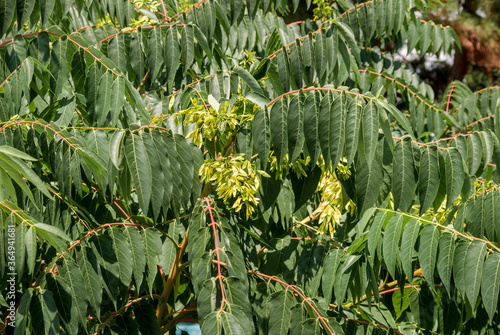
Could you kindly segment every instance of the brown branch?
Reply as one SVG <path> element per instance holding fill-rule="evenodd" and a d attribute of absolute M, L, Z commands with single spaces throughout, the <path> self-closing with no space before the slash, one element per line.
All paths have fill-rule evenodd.
<path fill-rule="evenodd" d="M 453 81 L 452 86 L 450 89 L 450 93 L 449 91 L 446 107 L 445 113 L 449 113 L 449 108 L 451 100 L 455 85 L 455 81 Z"/>
<path fill-rule="evenodd" d="M 212 226 L 213 230 L 213 234 L 215 243 L 215 251 L 217 259 L 217 267 L 218 273 L 217 280 L 219 281 L 220 285 L 222 299 L 221 303 L 220 310 L 223 310 L 224 305 L 227 304 L 227 299 L 226 301 L 225 293 L 222 280 L 223 276 L 221 271 L 221 267 L 219 251 L 218 239 L 217 235 L 216 226 L 218 226 L 218 224 L 214 219 L 212 209 L 213 211 L 213 208 L 210 203 L 210 198 L 206 198 L 204 199 L 207 204 L 207 208 L 210 216 L 211 222 L 208 226 Z"/>
<path fill-rule="evenodd" d="M 381 291 L 385 289 L 389 289 L 394 287 L 398 285 L 398 281 L 393 281 L 389 283 L 385 283 L 380 286 L 379 285 L 378 291 Z M 368 298 L 367 294 L 364 294 L 358 301 L 354 302 L 354 301 L 344 305 L 345 308 L 350 308 L 358 304 L 363 301 L 364 301 Z M 423 277 L 423 273 L 421 269 L 418 269 L 414 272 L 413 277 Z"/>
<path fill-rule="evenodd" d="M 275 281 L 283 285 L 294 292 L 296 294 L 309 306 L 323 325 L 328 332 L 332 335 L 336 334 L 330 327 L 325 319 L 311 302 L 309 298 L 305 297 L 295 286 L 289 284 L 281 280 L 276 277 L 271 276 L 251 270 L 247 270 L 247 273 L 253 274 L 262 277 Z"/>
<path fill-rule="evenodd" d="M 160 302 L 156 310 L 156 314 L 158 321 L 160 327 L 162 327 L 162 323 L 168 297 L 169 297 L 175 282 L 175 280 L 179 272 L 179 267 L 181 263 L 187 244 L 188 238 L 189 228 L 188 228 L 181 243 L 180 242 L 179 248 L 176 252 L 175 258 L 171 269 L 165 285 L 161 295 L 162 302 Z"/>
<path fill-rule="evenodd" d="M 146 296 L 145 296 L 132 300 L 125 305 L 117 311 L 115 312 L 103 323 L 101 325 L 98 329 L 93 335 L 98 335 L 98 334 L 100 331 L 102 329 L 114 318 L 119 315 L 122 311 L 129 307 L 133 304 L 144 299 L 149 298 L 152 296 L 148 295 Z M 160 297 L 157 295 L 153 295 L 153 297 Z"/>
<path fill-rule="evenodd" d="M 317 87 L 308 87 L 310 88 L 306 88 L 297 90 L 293 90 L 283 94 L 277 97 L 267 104 L 266 106 L 269 107 L 275 103 L 278 100 L 288 95 L 294 94 L 300 92 L 301 90 L 304 91 L 332 91 L 340 93 L 343 92 L 347 94 L 349 94 L 366 98 L 366 99 L 373 100 L 378 99 L 374 97 L 370 97 L 362 94 L 349 91 L 331 88 Z"/>

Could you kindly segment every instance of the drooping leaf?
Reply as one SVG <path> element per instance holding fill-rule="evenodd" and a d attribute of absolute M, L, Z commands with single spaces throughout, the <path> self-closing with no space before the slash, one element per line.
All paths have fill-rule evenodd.
<path fill-rule="evenodd" d="M 454 236 L 450 233 L 445 233 L 439 238 L 439 252 L 437 260 L 437 269 L 442 282 L 449 294 L 450 294 L 451 290 L 450 282 L 451 278 L 451 274 L 453 265 L 453 260 L 455 248 L 455 240 Z"/>
<path fill-rule="evenodd" d="M 345 131 L 345 122 L 347 111 L 346 112 L 347 107 L 346 96 L 345 94 L 341 94 L 336 98 L 334 99 L 331 106 L 330 115 L 330 134 L 329 138 L 330 142 L 330 154 L 332 163 L 332 167 L 335 168 L 343 155 L 344 151 Z M 323 109 L 323 103 L 322 106 Z"/>
<path fill-rule="evenodd" d="M 10 29 L 14 16 L 16 9 L 16 3 L 15 1 L 7 0 L 2 0 L 0 3 L 0 18 L 2 23 L 0 28 L 0 36 L 2 36 L 6 34 Z"/>
<path fill-rule="evenodd" d="M 323 272 L 322 279 L 322 288 L 324 297 L 326 301 L 331 301 L 333 286 L 334 288 L 334 283 L 335 275 L 339 266 L 344 253 L 342 249 L 331 249 L 325 259 Z"/>
<path fill-rule="evenodd" d="M 161 234 L 157 231 L 153 229 L 144 229 L 141 234 L 143 238 L 145 249 L 145 253 L 147 268 L 147 275 L 146 279 L 149 289 L 151 295 L 154 280 L 158 271 L 157 265 L 159 264 L 158 256 L 161 252 L 162 247 L 161 238 Z"/>
<path fill-rule="evenodd" d="M 353 99 L 352 99 L 348 106 L 347 111 L 345 130 L 345 149 L 347 161 L 347 165 L 350 166 L 354 159 L 356 153 L 358 149 L 358 143 L 360 132 L 361 121 L 363 112 L 363 104 L 360 98 L 357 96 Z"/>
<path fill-rule="evenodd" d="M 471 244 L 466 242 L 459 242 L 455 249 L 453 260 L 453 277 L 455 285 L 458 291 L 465 296 L 466 294 L 466 275 L 465 268 L 466 256 L 469 248 Z"/>
<path fill-rule="evenodd" d="M 28 288 L 21 297 L 19 305 L 17 309 L 15 320 L 15 324 L 14 335 L 21 335 L 26 333 L 26 327 L 28 323 L 28 312 L 30 308 L 31 303 L 34 291 L 33 288 Z"/>
<path fill-rule="evenodd" d="M 174 25 L 168 29 L 165 41 L 165 62 L 167 74 L 167 84 L 170 91 L 173 86 L 173 84 L 177 70 L 180 65 L 181 51 L 180 53 L 177 34 L 177 29 Z"/>
<path fill-rule="evenodd" d="M 100 311 L 102 300 L 102 291 L 103 289 L 101 279 L 101 273 L 97 258 L 93 250 L 88 247 L 82 248 L 82 252 L 77 254 L 78 267 L 80 268 L 86 292 L 86 299 L 96 315 L 100 315 Z"/>
<path fill-rule="evenodd" d="M 413 274 L 413 256 L 415 255 L 415 251 L 414 247 L 419 234 L 420 228 L 419 222 L 415 219 L 410 219 L 405 225 L 402 236 L 400 253 L 401 257 L 401 262 L 402 268 L 410 283 L 412 282 Z"/>
<path fill-rule="evenodd" d="M 56 334 L 59 330 L 59 321 L 55 302 L 52 293 L 49 291 L 36 291 L 31 300 L 30 307 L 30 312 L 32 319 L 34 334 Z"/>
<path fill-rule="evenodd" d="M 362 136 L 364 145 L 364 149 L 366 157 L 366 161 L 369 166 L 372 163 L 376 150 L 378 140 L 379 124 L 379 117 L 378 106 L 371 100 L 365 107 L 363 111 L 362 126 Z"/>
<path fill-rule="evenodd" d="M 190 25 L 185 25 L 182 30 L 181 37 L 181 53 L 184 70 L 185 73 L 191 65 L 193 61 L 194 57 L 194 28 Z"/>
<path fill-rule="evenodd" d="M 278 52 L 276 57 L 277 61 L 278 74 L 282 85 L 285 92 L 289 91 L 291 82 L 288 55 L 286 48 L 281 48 Z"/>
<path fill-rule="evenodd" d="M 243 81 L 254 91 L 262 95 L 264 95 L 264 93 L 261 88 L 257 80 L 249 73 L 244 69 L 240 67 L 235 67 L 234 70 Z"/>
<path fill-rule="evenodd" d="M 128 286 L 131 281 L 133 273 L 133 267 L 132 252 L 131 247 L 127 240 L 126 236 L 122 229 L 118 228 L 111 228 L 109 231 L 113 242 L 112 247 L 113 247 L 113 251 L 116 256 L 118 272 L 119 277 L 121 282 L 124 286 Z"/>
<path fill-rule="evenodd" d="M 418 189 L 420 204 L 420 213 L 423 214 L 429 209 L 435 198 L 439 189 L 439 160 L 437 147 L 434 146 L 430 147 L 426 147 L 423 152 L 420 162 L 419 173 Z"/>
<path fill-rule="evenodd" d="M 395 147 L 393 159 L 393 168 L 392 181 L 394 201 L 394 207 L 405 212 L 410 208 L 415 194 L 416 180 L 415 166 L 414 161 L 410 138 L 406 137 L 403 141 L 398 141 Z"/>
<path fill-rule="evenodd" d="M 395 213 L 387 223 L 384 233 L 383 242 L 383 255 L 385 263 L 390 274 L 394 279 L 396 276 L 396 267 L 399 266 L 400 255 L 399 252 L 399 242 L 401 237 L 401 233 L 403 221 L 403 217 Z"/>
<path fill-rule="evenodd" d="M 289 160 L 290 163 L 294 163 L 297 158 L 301 152 L 304 142 L 304 95 L 302 91 L 297 95 L 293 95 L 290 100 L 288 111 L 288 130 L 287 128 L 288 136 Z"/>
<path fill-rule="evenodd" d="M 50 64 L 50 70 L 52 75 L 51 80 L 51 88 L 55 96 L 58 96 L 62 93 L 63 87 L 67 82 L 69 78 L 69 72 L 67 58 L 67 43 L 68 43 L 66 38 L 61 38 L 53 44 L 51 55 Z"/>
<path fill-rule="evenodd" d="M 369 254 L 373 257 L 375 257 L 375 253 L 379 248 L 382 238 L 380 233 L 382 230 L 386 217 L 386 211 L 379 211 L 376 215 L 371 225 L 368 235 L 368 246 Z M 383 255 L 378 255 L 381 256 Z"/>
<path fill-rule="evenodd" d="M 464 173 L 463 160 L 461 155 L 459 151 L 455 148 L 448 148 L 445 153 L 446 157 L 446 183 L 447 203 L 447 207 L 450 207 L 455 199 L 458 197 L 462 188 L 464 180 Z"/>
<path fill-rule="evenodd" d="M 137 229 L 138 228 L 128 226 L 123 228 L 123 235 L 125 236 L 128 243 L 130 245 L 132 258 L 132 270 L 135 283 L 137 289 L 140 289 L 142 283 L 144 270 L 146 265 L 146 258 L 145 256 L 146 252 L 143 241 L 142 237 Z"/>
<path fill-rule="evenodd" d="M 283 162 L 288 149 L 288 108 L 286 98 L 282 98 L 275 102 L 271 109 L 270 114 L 271 134 L 273 148 L 276 154 L 278 166 Z"/>
<path fill-rule="evenodd" d="M 34 268 L 36 263 L 37 251 L 37 241 L 35 229 L 34 227 L 30 227 L 27 231 L 25 237 L 26 253 L 26 257 L 28 268 L 29 274 L 33 274 Z"/>
<path fill-rule="evenodd" d="M 75 262 L 71 260 L 63 259 L 62 265 L 58 268 L 61 276 L 65 281 L 67 285 L 68 293 L 70 294 L 71 298 L 70 306 L 68 306 L 70 310 L 72 323 L 74 318 L 79 325 L 85 325 L 85 321 L 87 316 L 87 302 L 85 299 L 81 299 L 81 293 L 85 291 L 85 286 L 81 270 Z"/>
<path fill-rule="evenodd" d="M 263 169 L 265 169 L 267 165 L 270 148 L 270 123 L 268 114 L 267 110 L 260 109 L 255 115 L 253 120 L 252 129 L 252 134 L 254 146 L 260 158 Z"/>
<path fill-rule="evenodd" d="M 149 47 L 147 56 L 149 68 L 151 68 L 151 77 L 153 82 L 155 81 L 159 73 L 164 61 L 163 50 L 163 40 L 164 38 L 160 26 L 156 26 L 155 28 L 150 30 L 149 37 Z M 171 57 L 173 58 L 175 54 L 174 50 L 169 50 L 169 52 L 167 55 L 166 62 L 168 65 L 168 58 Z M 168 44 L 168 38 L 167 41 Z"/>
<path fill-rule="evenodd" d="M 418 257 L 422 270 L 424 277 L 429 283 L 432 288 L 434 284 L 434 271 L 437 257 L 437 253 L 439 241 L 439 230 L 435 225 L 431 224 L 427 224 L 423 229 L 420 237 L 420 241 L 418 253 Z"/>
<path fill-rule="evenodd" d="M 123 74 L 127 72 L 128 61 L 127 56 L 127 52 L 125 44 L 125 33 L 119 33 L 108 42 L 108 56 Z"/>
<path fill-rule="evenodd" d="M 271 312 L 269 316 L 269 333 L 272 334 L 286 335 L 288 333 L 290 325 L 291 310 L 295 303 L 295 300 L 291 292 L 287 290 L 282 290 L 272 294 L 269 301 L 270 309 Z"/>
<path fill-rule="evenodd" d="M 492 320 L 497 310 L 498 297 L 500 292 L 500 254 L 496 253 L 493 253 L 489 255 L 484 263 L 482 278 L 481 283 L 481 296 L 486 310 L 491 321 Z"/>
<path fill-rule="evenodd" d="M 355 185 L 357 199 L 356 202 L 358 209 L 358 213 L 364 213 L 365 210 L 374 205 L 378 198 L 380 189 L 382 185 L 380 181 L 383 180 L 383 174 L 382 165 L 379 159 L 376 156 L 370 165 L 366 160 L 359 160 L 356 168 Z"/>
<path fill-rule="evenodd" d="M 304 106 L 304 123 L 305 141 L 307 149 L 311 158 L 312 163 L 315 163 L 319 157 L 320 153 L 320 124 L 321 102 L 321 98 L 319 92 L 316 91 L 312 94 L 308 94 L 305 101 Z"/>
<path fill-rule="evenodd" d="M 472 241 L 468 249 L 466 254 L 464 266 L 465 276 L 465 289 L 466 295 L 468 299 L 471 304 L 471 306 L 475 306 L 477 298 L 478 298 L 480 289 L 482 276 L 483 272 L 483 265 L 485 261 L 485 257 L 487 253 L 487 249 L 485 244 L 480 241 Z"/>
<path fill-rule="evenodd" d="M 148 211 L 152 189 L 152 173 L 147 153 L 142 140 L 140 136 L 135 134 L 127 134 L 125 138 L 125 156 L 128 168 L 129 168 L 132 174 L 139 202 L 142 209 L 146 214 Z"/>
<path fill-rule="evenodd" d="M 96 120 L 98 125 L 103 125 L 112 107 L 113 97 L 112 99 L 113 91 L 113 76 L 111 72 L 106 72 L 100 79 L 96 105 L 99 106 L 99 111 L 96 110 L 97 115 L 96 116 Z"/>
<path fill-rule="evenodd" d="M 480 137 L 478 133 L 474 133 L 467 137 L 467 149 L 468 165 L 469 175 L 475 175 L 480 165 L 482 158 L 482 148 L 481 141 Z"/>

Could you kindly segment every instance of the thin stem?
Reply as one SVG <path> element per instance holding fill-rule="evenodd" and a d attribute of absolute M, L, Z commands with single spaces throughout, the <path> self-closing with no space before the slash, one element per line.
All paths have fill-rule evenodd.
<path fill-rule="evenodd" d="M 35 121 L 21 120 L 23 121 L 18 121 L 11 123 L 6 124 L 0 128 L 0 132 L 4 131 L 7 128 L 15 125 L 22 124 L 28 124 L 37 125 L 50 130 L 56 135 L 60 137 L 63 141 L 67 143 L 70 148 L 74 148 L 76 150 L 74 151 L 81 149 L 78 147 L 67 138 L 63 136 L 60 132 L 54 129 L 49 125 L 45 124 Z"/>
<path fill-rule="evenodd" d="M 353 95 L 363 97 L 370 100 L 374 100 L 378 98 L 372 97 L 371 97 L 358 93 L 343 90 L 331 88 L 315 87 L 311 87 L 309 88 L 305 88 L 303 89 L 290 91 L 279 96 L 274 99 L 265 106 L 269 107 L 272 105 L 278 100 L 284 97 L 285 96 L 297 93 L 301 91 L 317 91 L 315 90 L 322 91 L 332 91 L 341 93 L 342 92 Z"/>
<path fill-rule="evenodd" d="M 126 213 L 124 209 L 118 204 L 116 200 L 113 201 L 113 202 L 117 207 L 125 216 L 127 220 L 131 223 L 134 223 L 130 216 Z"/>
<path fill-rule="evenodd" d="M 128 226 L 145 227 L 149 227 L 151 226 L 140 224 L 130 223 L 120 222 L 116 222 L 114 223 L 110 223 L 104 224 L 98 227 L 93 229 L 81 238 L 77 240 L 69 247 L 67 251 L 65 251 L 58 255 L 51 268 L 48 272 L 53 272 L 54 268 L 55 267 L 58 260 L 63 257 L 68 252 L 83 241 L 85 239 L 96 232 L 97 231 L 107 227 L 109 227 L 117 225 Z"/>
<path fill-rule="evenodd" d="M 400 86 L 406 90 L 411 94 L 414 96 L 427 106 L 437 111 L 441 111 L 441 110 L 425 100 L 425 99 L 420 96 L 406 85 L 405 85 L 397 80 L 392 78 L 387 75 L 373 71 L 361 69 L 359 69 L 359 72 L 368 72 L 368 73 L 376 75 L 380 77 L 383 77 L 391 81 Z"/>
<path fill-rule="evenodd" d="M 493 252 L 493 250 L 500 252 L 500 248 L 499 248 L 492 243 L 492 242 L 473 236 L 466 235 L 452 228 L 446 227 L 436 222 L 424 219 L 420 217 L 405 213 L 399 212 L 394 210 L 381 208 L 374 208 L 377 210 L 382 210 L 388 212 L 395 213 L 401 215 L 431 224 L 443 229 L 443 230 L 447 230 L 454 234 L 462 237 L 471 241 L 480 241 L 490 246 L 491 248 L 487 248 L 489 252 Z"/>
<path fill-rule="evenodd" d="M 393 288 L 398 285 L 398 281 L 393 281 L 389 283 L 386 283 L 388 276 L 388 271 L 387 274 L 383 284 L 382 285 L 378 287 L 378 292 L 383 291 L 385 289 L 389 289 Z M 354 301 L 344 305 L 345 306 L 343 307 L 350 308 L 366 300 L 367 300 L 368 296 L 367 294 L 364 294 L 358 301 L 354 302 Z M 423 277 L 423 273 L 421 269 L 418 269 L 413 273 L 413 277 Z M 381 295 L 381 293 L 378 294 Z"/>
<path fill-rule="evenodd" d="M 117 316 L 124 310 L 129 307 L 133 304 L 147 298 L 149 298 L 152 296 L 148 295 L 146 296 L 145 296 L 132 300 L 125 305 L 117 311 L 112 314 L 98 329 L 93 335 L 98 335 L 98 334 L 111 320 Z M 153 297 L 155 297 L 159 298 L 159 296 L 157 295 L 153 295 Z"/>
<path fill-rule="evenodd" d="M 12 71 L 0 85 L 0 88 L 2 88 L 5 84 L 11 77 L 13 75 L 18 71 L 21 66 L 25 64 L 26 59 L 24 60 L 18 65 L 16 69 L 13 70 L 15 71 Z"/>
<path fill-rule="evenodd" d="M 158 321 L 160 327 L 161 327 L 167 302 L 168 297 L 169 297 L 175 282 L 175 280 L 179 272 L 179 268 L 183 256 L 187 246 L 188 237 L 189 233 L 189 228 L 188 228 L 181 243 L 179 244 L 179 248 L 176 253 L 174 261 L 167 280 L 163 290 L 161 296 L 163 303 L 159 304 L 156 310 L 156 314 Z"/>
<path fill-rule="evenodd" d="M 2 202 L 1 200 L 0 205 L 8 209 L 11 213 L 15 215 L 20 219 L 21 219 L 21 224 L 24 223 L 28 224 L 30 227 L 33 226 L 33 223 L 29 220 L 25 218 L 20 214 L 19 215 L 19 211 L 14 209 L 9 206 L 3 201 Z"/>
<path fill-rule="evenodd" d="M 354 10 L 356 9 L 357 10 L 361 7 L 365 5 L 372 4 L 374 3 L 374 0 L 370 0 L 370 1 L 365 2 L 352 7 L 347 10 L 340 15 L 339 18 L 342 18 L 345 14 L 349 13 Z"/>
<path fill-rule="evenodd" d="M 144 84 L 149 73 L 149 71 L 147 71 L 142 80 L 138 88 L 137 89 L 138 93 L 139 92 Z"/>
<path fill-rule="evenodd" d="M 368 325 L 372 325 L 375 327 L 383 328 L 384 329 L 389 330 L 390 328 L 386 326 L 374 323 L 369 322 L 364 320 L 350 319 L 346 318 L 345 320 L 347 321 L 351 321 L 359 323 Z M 396 333 L 401 335 L 405 335 L 404 334 L 394 329 L 391 329 Z"/>
<path fill-rule="evenodd" d="M 251 270 L 247 270 L 247 273 L 249 273 L 275 281 L 283 285 L 289 289 L 295 292 L 312 310 L 323 325 L 326 331 L 327 330 L 331 335 L 335 334 L 325 319 L 311 302 L 309 298 L 305 297 L 301 292 L 292 285 L 289 284 L 275 277 L 271 276 Z"/>
<path fill-rule="evenodd" d="M 215 251 L 217 259 L 217 264 L 218 276 L 217 278 L 220 284 L 222 299 L 220 310 L 223 310 L 224 304 L 227 304 L 227 299 L 226 301 L 225 293 L 222 280 L 223 277 L 221 269 L 221 265 L 220 260 L 218 240 L 216 228 L 217 223 L 214 219 L 212 210 L 213 208 L 210 204 L 210 199 L 206 197 L 205 199 L 204 199 L 207 204 L 207 209 L 208 209 L 211 221 L 210 226 L 212 226 L 214 239 L 215 243 Z"/>
<path fill-rule="evenodd" d="M 477 123 L 478 123 L 487 119 L 493 118 L 496 116 L 494 115 L 491 115 L 487 116 L 478 120 L 477 120 L 466 126 L 466 128 L 468 128 L 472 126 Z"/>
<path fill-rule="evenodd" d="M 165 5 L 164 0 L 160 0 L 163 10 L 163 13 L 158 12 L 164 16 L 166 21 L 170 21 L 170 17 L 167 15 L 167 11 Z"/>
<path fill-rule="evenodd" d="M 450 93 L 449 91 L 446 107 L 445 112 L 448 113 L 451 100 L 452 96 L 455 86 L 455 82 L 454 80 L 450 89 Z"/>

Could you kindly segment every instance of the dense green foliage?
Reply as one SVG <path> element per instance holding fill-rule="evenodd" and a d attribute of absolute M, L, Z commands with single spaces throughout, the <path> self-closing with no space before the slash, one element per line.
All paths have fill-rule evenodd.
<path fill-rule="evenodd" d="M 500 91 L 497 87 L 474 92 L 461 82 L 451 83 L 441 103 L 435 101 L 433 89 L 386 49 L 397 50 L 405 44 L 423 54 L 451 53 L 457 38 L 452 29 L 421 20 L 415 11 L 424 12 L 434 4 L 419 0 L 376 0 L 357 5 L 339 0 L 317 15 L 321 19 L 286 25 L 279 15 L 296 9 L 300 1 L 272 0 L 205 0 L 195 4 L 190 0 L 133 1 L 0 0 L 0 223 L 0 289 L 7 291 L 12 271 L 16 273 L 16 330 L 7 326 L 9 298 L 1 295 L 2 331 L 13 330 L 15 334 L 175 334 L 175 325 L 183 320 L 197 320 L 204 334 L 456 334 L 497 334 L 500 330 L 499 300 L 500 278 L 500 172 L 495 165 L 500 163 Z"/>

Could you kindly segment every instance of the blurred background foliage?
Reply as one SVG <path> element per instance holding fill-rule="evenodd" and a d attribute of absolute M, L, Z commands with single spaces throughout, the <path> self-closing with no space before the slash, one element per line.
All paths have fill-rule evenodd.
<path fill-rule="evenodd" d="M 415 55 L 401 55 L 405 62 L 409 65 L 428 83 L 435 89 L 436 99 L 440 99 L 444 90 L 452 80 L 462 80 L 474 91 L 487 87 L 500 85 L 500 0 L 447 0 L 434 2 L 434 8 L 430 8 L 427 14 L 422 13 L 424 19 L 433 21 L 438 24 L 449 25 L 455 30 L 459 37 L 462 45 L 462 52 L 455 50 L 454 57 L 444 57 L 429 59 L 429 55 L 422 57 Z M 290 13 L 283 18 L 289 23 L 308 19 L 312 20 L 323 15 L 328 15 L 328 7 L 342 5 L 346 0 L 335 1 L 331 0 L 312 0 L 313 6 L 306 10 L 306 0 L 304 0 L 296 13 Z M 354 0 L 350 3 L 356 4 L 367 2 Z M 390 45 L 385 48 L 390 49 Z"/>

